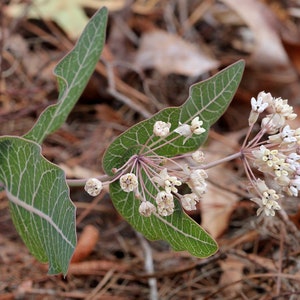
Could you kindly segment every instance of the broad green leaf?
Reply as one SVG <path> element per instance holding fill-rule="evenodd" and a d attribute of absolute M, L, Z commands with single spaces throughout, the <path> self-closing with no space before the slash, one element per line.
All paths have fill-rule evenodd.
<path fill-rule="evenodd" d="M 40 262 L 49 262 L 49 274 L 63 273 L 67 273 L 68 266 L 76 244 L 76 233 L 75 208 L 69 197 L 69 189 L 65 181 L 65 175 L 63 171 L 55 165 L 46 160 L 41 154 L 41 149 L 39 145 L 35 143 L 19 137 L 0 137 L 0 181 L 3 184 L 9 199 L 10 210 L 15 227 L 30 251 Z"/>
<path fill-rule="evenodd" d="M 199 148 L 206 140 L 210 126 L 218 120 L 226 110 L 232 99 L 239 85 L 244 69 L 244 61 L 238 61 L 207 80 L 191 86 L 190 90 L 190 94 L 187 100 L 182 106 L 174 108 L 167 108 L 161 111 L 149 119 L 143 121 L 132 127 L 119 136 L 109 147 L 106 152 L 103 159 L 103 166 L 106 173 L 113 176 L 112 168 L 119 168 L 134 154 L 138 154 L 146 143 L 148 145 L 145 149 L 151 149 L 152 153 L 168 157 L 193 151 Z M 154 123 L 159 120 L 166 122 L 170 122 L 172 125 L 170 131 L 176 129 L 180 123 L 189 123 L 198 115 L 203 122 L 203 126 L 206 130 L 205 134 L 195 135 L 183 144 L 185 138 L 176 133 L 172 133 L 166 138 L 153 137 L 150 142 L 147 142 L 150 136 L 152 135 Z"/>
<path fill-rule="evenodd" d="M 176 207 L 174 212 L 171 216 L 163 217 L 157 214 L 147 217 L 141 216 L 138 211 L 140 201 L 135 198 L 133 193 L 126 193 L 122 191 L 118 182 L 110 183 L 110 195 L 115 206 L 121 215 L 137 230 L 141 232 L 150 240 L 157 240 L 161 239 L 167 241 L 175 251 L 181 251 L 186 250 L 196 257 L 204 258 L 214 254 L 218 248 L 216 243 L 198 224 L 182 211 L 182 209 L 179 203 L 175 202 Z M 150 183 L 146 182 L 147 188 L 153 193 L 156 191 Z"/>
<path fill-rule="evenodd" d="M 206 81 L 193 85 L 190 90 L 189 98 L 181 107 L 164 109 L 151 118 L 136 125 L 125 132 L 114 141 L 107 150 L 103 159 L 103 166 L 106 173 L 110 175 L 114 174 L 113 170 L 121 168 L 133 154 L 145 156 L 155 155 L 167 157 L 171 157 L 196 150 L 203 144 L 207 137 L 210 126 L 224 113 L 231 101 L 237 89 L 241 79 L 244 67 L 244 62 L 240 61 L 225 69 Z M 213 254 L 217 249 L 216 242 L 196 223 L 184 213 L 179 203 L 177 201 L 175 212 L 170 216 L 164 218 L 155 213 L 149 217 L 142 217 L 138 211 L 140 201 L 136 199 L 133 192 L 129 193 L 123 192 L 118 181 L 110 183 L 110 192 L 112 200 L 116 208 L 133 227 L 144 234 L 150 240 L 165 239 L 176 250 L 186 250 L 198 257 L 206 257 Z M 174 131 L 181 124 L 190 124 L 197 115 L 203 122 L 203 127 L 207 130 L 204 134 L 194 135 L 184 143 L 185 138 Z M 171 123 L 170 133 L 167 137 L 163 138 L 153 136 L 153 124 L 159 120 Z M 144 184 L 148 201 L 152 202 L 158 191 L 143 172 Z"/>
<path fill-rule="evenodd" d="M 61 126 L 65 121 L 67 117 L 82 93 L 89 79 L 93 72 L 100 55 L 102 51 L 105 39 L 105 34 L 107 19 L 107 8 L 102 8 L 94 15 L 86 27 L 74 48 L 56 67 L 54 72 L 57 78 L 59 89 L 59 99 L 57 104 L 50 106 L 43 112 L 34 126 L 24 137 L 41 144 L 47 135 L 53 132 Z"/>

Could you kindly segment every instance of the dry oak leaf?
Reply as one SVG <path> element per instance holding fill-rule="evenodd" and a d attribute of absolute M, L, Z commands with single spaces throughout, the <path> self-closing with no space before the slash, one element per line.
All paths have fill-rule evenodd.
<path fill-rule="evenodd" d="M 231 170 L 224 165 L 220 165 L 208 170 L 207 171 L 209 180 L 206 192 L 201 199 L 201 225 L 215 238 L 219 237 L 227 230 L 232 213 L 236 207 L 236 204 L 239 199 L 238 195 L 222 187 L 228 187 L 234 183 L 235 179 L 235 175 L 232 170 Z M 210 162 L 215 161 L 220 158 L 220 148 L 222 153 L 222 158 L 232 153 L 233 149 L 238 145 L 238 140 L 240 136 L 240 133 L 232 133 L 226 135 L 226 140 L 230 141 L 230 144 L 224 144 L 222 141 L 212 140 L 209 144 L 207 151 L 205 151 L 205 161 Z M 217 185 L 213 184 L 214 182 L 219 184 Z"/>
<path fill-rule="evenodd" d="M 214 185 L 208 182 L 207 190 L 202 199 L 201 200 L 201 218 L 202 220 L 201 225 L 215 238 L 220 237 L 227 229 L 229 225 L 230 218 L 236 206 L 236 204 L 239 199 L 237 195 Z M 216 182 L 221 182 L 225 185 L 224 179 L 231 175 L 224 175 L 227 173 L 226 169 L 218 168 L 216 173 L 219 175 L 208 173 L 209 178 Z"/>
<path fill-rule="evenodd" d="M 255 47 L 251 57 L 251 62 L 263 67 L 265 66 L 270 67 L 288 66 L 289 64 L 288 58 L 280 39 L 278 32 L 276 30 L 276 19 L 267 6 L 260 1 L 256 0 L 245 0 L 241 1 L 231 0 L 222 0 L 222 2 L 236 12 L 251 29 L 254 35 L 255 41 Z"/>
<path fill-rule="evenodd" d="M 31 0 L 31 5 L 22 3 L 18 4 L 11 4 L 5 8 L 5 13 L 12 17 L 20 17 L 26 12 L 27 18 L 50 20 L 55 21 L 67 34 L 72 39 L 77 39 L 80 35 L 89 20 L 83 9 L 85 7 L 97 9 L 105 5 L 110 11 L 119 10 L 125 6 L 126 2 L 125 0 L 116 0 L 112 1 L 108 0 L 55 0 L 48 1 L 42 0 Z"/>
<path fill-rule="evenodd" d="M 92 225 L 86 225 L 80 236 L 79 240 L 73 255 L 71 262 L 72 263 L 83 261 L 85 259 L 90 255 L 99 239 L 99 232 L 97 228 Z"/>
<path fill-rule="evenodd" d="M 158 70 L 163 75 L 167 75 L 173 73 L 188 76 L 198 76 L 202 74 L 218 67 L 220 62 L 210 57 L 195 45 L 192 44 L 184 40 L 179 36 L 162 30 L 154 30 L 144 33 L 141 39 L 140 45 L 135 60 L 135 65 L 140 68 L 145 69 L 153 68 Z"/>
<path fill-rule="evenodd" d="M 232 257 L 228 257 L 225 261 L 220 261 L 220 265 L 223 272 L 221 278 L 220 276 L 219 286 L 224 286 L 228 285 L 228 289 L 227 287 L 223 292 L 227 297 L 233 297 L 237 296 L 240 292 L 242 288 L 242 282 L 238 282 L 242 280 L 244 275 L 243 274 L 243 269 L 245 265 L 242 261 Z M 233 283 L 236 282 L 238 283 L 234 284 L 230 284 Z"/>

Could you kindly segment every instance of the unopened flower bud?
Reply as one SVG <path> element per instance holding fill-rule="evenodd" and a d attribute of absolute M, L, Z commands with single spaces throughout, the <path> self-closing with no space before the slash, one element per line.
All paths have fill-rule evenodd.
<path fill-rule="evenodd" d="M 84 188 L 87 193 L 92 196 L 96 196 L 99 195 L 103 188 L 103 185 L 101 181 L 100 181 L 96 178 L 91 178 L 87 180 Z"/>
<path fill-rule="evenodd" d="M 192 210 L 196 210 L 196 203 L 199 202 L 199 199 L 196 194 L 192 193 L 191 194 L 187 194 L 183 195 L 181 199 L 181 203 L 184 209 L 190 211 Z"/>
<path fill-rule="evenodd" d="M 168 123 L 161 121 L 156 121 L 154 125 L 153 130 L 154 135 L 161 137 L 166 137 L 168 135 L 170 131 L 171 123 L 168 122 Z"/>
<path fill-rule="evenodd" d="M 203 152 L 199 150 L 195 151 L 192 155 L 192 158 L 195 162 L 200 163 L 204 162 L 205 156 Z"/>

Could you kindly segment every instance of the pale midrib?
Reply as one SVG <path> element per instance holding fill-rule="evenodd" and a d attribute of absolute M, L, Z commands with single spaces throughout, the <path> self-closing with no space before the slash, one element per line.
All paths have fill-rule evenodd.
<path fill-rule="evenodd" d="M 166 225 L 173 229 L 173 230 L 178 232 L 184 236 L 190 239 L 201 242 L 201 243 L 206 244 L 211 246 L 213 245 L 209 242 L 207 242 L 190 234 L 188 234 L 172 224 L 173 223 L 168 222 L 166 219 L 162 218 L 159 214 L 155 213 L 153 214 L 162 222 Z"/>
<path fill-rule="evenodd" d="M 34 214 L 48 222 L 61 236 L 66 243 L 70 245 L 73 249 L 75 246 L 71 243 L 73 242 L 69 241 L 60 228 L 54 222 L 50 217 L 41 211 L 22 201 L 16 197 L 12 194 L 6 189 L 6 191 L 7 195 L 11 202 Z"/>
<path fill-rule="evenodd" d="M 71 91 L 72 90 L 77 86 L 78 82 L 78 78 L 81 73 L 81 71 L 85 69 L 86 67 L 86 63 L 85 65 L 86 60 L 90 57 L 90 55 L 94 48 L 94 42 L 98 37 L 100 35 L 99 31 L 96 35 L 95 33 L 93 40 L 89 46 L 81 62 L 82 63 L 78 62 L 79 66 L 72 81 L 69 84 L 64 76 L 56 74 L 57 77 L 61 78 L 64 82 L 66 88 L 63 92 L 63 96 L 59 99 L 58 98 L 58 103 L 53 105 L 53 106 L 57 108 L 55 109 L 54 114 L 51 120 L 47 125 L 46 128 L 43 129 L 44 133 L 48 134 L 48 133 L 52 131 L 50 130 L 55 122 L 58 115 L 62 114 L 61 113 L 60 107 L 65 106 L 65 103 Z M 79 51 L 77 47 L 79 46 L 77 44 L 72 50 L 70 53 L 74 53 L 76 51 L 80 52 Z M 48 110 L 47 110 L 43 113 L 47 113 Z M 81 78 L 84 76 L 80 76 Z"/>

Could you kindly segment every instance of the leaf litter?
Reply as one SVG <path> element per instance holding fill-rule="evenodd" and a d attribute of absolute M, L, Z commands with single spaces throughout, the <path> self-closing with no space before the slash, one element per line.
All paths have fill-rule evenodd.
<path fill-rule="evenodd" d="M 207 0 L 202 3 L 195 1 L 136 1 L 129 6 L 123 2 L 118 9 L 110 8 L 111 17 L 120 19 L 125 25 L 122 30 L 111 20 L 109 32 L 117 31 L 120 39 L 116 40 L 108 37 L 105 53 L 85 92 L 62 128 L 48 137 L 43 146 L 43 152 L 48 159 L 58 164 L 64 164 L 70 174 L 75 177 L 85 176 L 89 169 L 92 174 L 101 172 L 101 157 L 112 140 L 127 128 L 144 118 L 142 110 L 152 114 L 162 107 L 182 104 L 187 97 L 189 85 L 213 75 L 218 70 L 241 58 L 246 59 L 247 67 L 242 84 L 231 106 L 214 128 L 218 135 L 211 134 L 209 140 L 231 137 L 234 142 L 229 148 L 239 144 L 241 130 L 247 126 L 244 115 L 249 109 L 250 98 L 262 90 L 266 90 L 284 98 L 288 98 L 293 105 L 299 105 L 299 85 L 294 67 L 298 68 L 299 55 L 290 48 L 282 48 L 282 27 L 292 35 L 297 36 L 300 20 L 296 13 L 297 1 L 246 1 L 241 5 L 227 0 L 216 2 Z M 39 299 L 146 299 L 153 295 L 153 289 L 149 283 L 149 276 L 155 279 L 159 299 L 232 299 L 282 297 L 289 299 L 299 296 L 299 267 L 296 262 L 299 251 L 299 205 L 288 198 L 287 216 L 293 221 L 277 219 L 267 222 L 257 218 L 253 204 L 248 201 L 246 187 L 229 178 L 240 178 L 243 184 L 243 175 L 237 161 L 229 165 L 221 166 L 210 191 L 205 199 L 208 205 L 200 206 L 198 212 L 192 216 L 196 221 L 207 226 L 217 238 L 221 250 L 214 256 L 200 261 L 184 252 L 172 252 L 164 242 L 153 242 L 146 244 L 152 255 L 143 248 L 135 232 L 115 211 L 107 194 L 92 199 L 84 193 L 83 189 L 71 188 L 71 197 L 77 207 L 79 237 L 86 227 L 92 225 L 99 231 L 99 238 L 83 261 L 72 264 L 67 278 L 46 276 L 47 268 L 33 259 L 14 230 L 8 212 L 8 203 L 4 194 L 0 193 L 0 299 L 28 298 Z M 28 20 L 24 10 L 22 17 L 16 19 L 3 15 L 1 34 L 3 41 L 2 51 L 0 104 L 1 134 L 23 135 L 30 128 L 42 109 L 57 99 L 56 79 L 48 72 L 72 46 L 59 24 L 51 19 Z M 186 60 L 166 64 L 170 56 L 163 50 L 153 32 L 161 32 L 175 49 L 174 57 L 180 57 L 188 50 L 186 57 L 196 62 L 194 66 L 188 68 Z M 208 142 L 205 151 L 218 154 L 225 149 L 216 142 Z M 42 69 L 48 71 L 41 74 L 37 65 L 33 68 L 33 57 L 41 57 Z M 13 48 L 16 42 L 8 42 L 15 34 L 23 47 Z M 151 275 L 144 266 L 145 261 L 152 262 L 154 271 Z M 92 13 L 87 9 L 82 11 L 89 17 Z M 7 1 L 6 8 L 16 1 Z M 144 43 L 151 36 L 149 47 Z M 285 57 L 293 57 L 289 62 Z M 220 202 L 225 204 L 225 211 Z M 111 83 L 109 90 L 107 82 Z"/>

